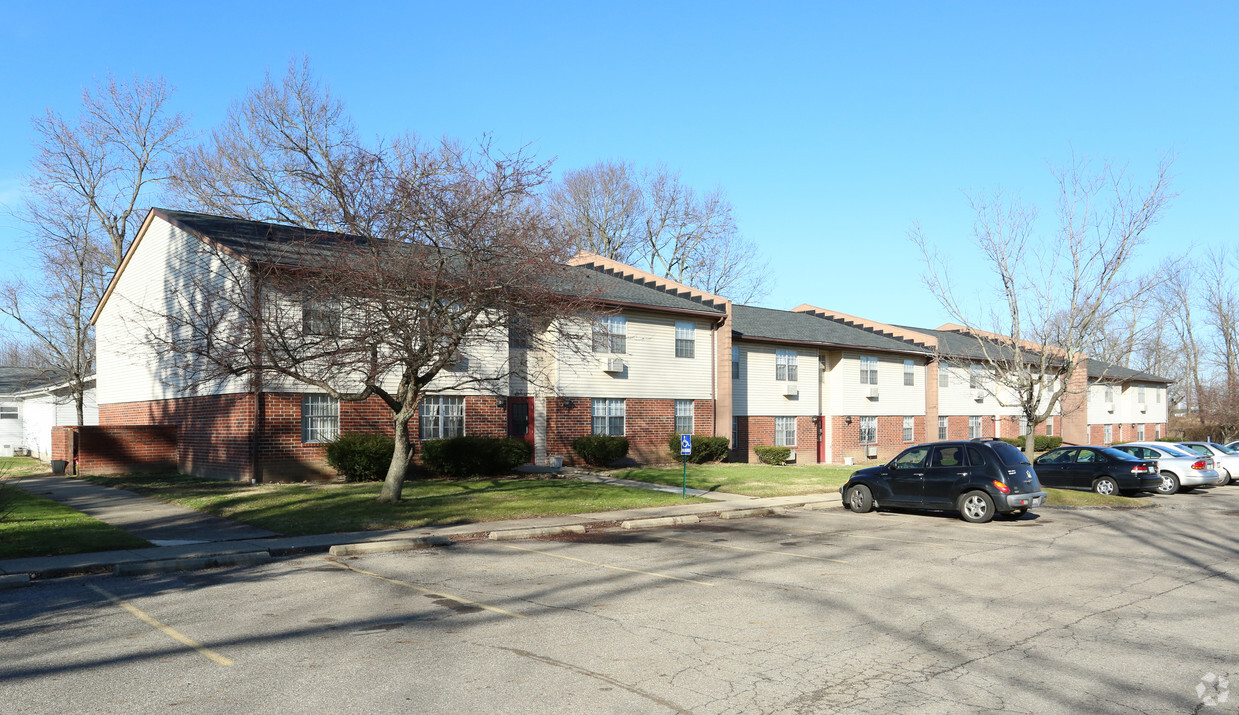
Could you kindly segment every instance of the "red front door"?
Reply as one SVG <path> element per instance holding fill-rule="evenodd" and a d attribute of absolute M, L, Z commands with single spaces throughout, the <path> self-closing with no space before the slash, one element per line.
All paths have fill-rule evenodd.
<path fill-rule="evenodd" d="M 534 447 L 533 402 L 533 397 L 509 397 L 507 405 L 507 433 L 509 437 L 525 440 L 532 448 Z"/>

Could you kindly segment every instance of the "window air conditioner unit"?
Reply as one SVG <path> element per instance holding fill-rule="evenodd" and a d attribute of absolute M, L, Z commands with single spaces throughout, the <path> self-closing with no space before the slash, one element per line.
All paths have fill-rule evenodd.
<path fill-rule="evenodd" d="M 866 447 L 866 458 L 876 458 L 878 455 L 878 449 L 876 445 L 870 445 Z"/>
<path fill-rule="evenodd" d="M 1147 405 L 1142 403 L 1143 404 L 1139 404 L 1139 412 L 1144 413 L 1148 412 L 1147 411 Z"/>
<path fill-rule="evenodd" d="M 786 461 L 791 462 L 795 462 L 797 457 L 796 449 L 792 449 L 789 451 L 789 455 Z"/>
<path fill-rule="evenodd" d="M 603 371 L 610 373 L 622 373 L 625 369 L 625 364 L 623 358 L 606 358 L 603 362 Z"/>
<path fill-rule="evenodd" d="M 1114 404 L 1112 403 L 1107 403 L 1106 406 L 1106 411 L 1110 413 L 1114 413 Z"/>
<path fill-rule="evenodd" d="M 794 397 L 798 396 L 798 385 L 795 383 L 788 383 L 784 385 L 782 394 L 786 397 Z"/>
<path fill-rule="evenodd" d="M 870 386 L 867 397 L 870 399 L 879 399 L 879 386 Z"/>
<path fill-rule="evenodd" d="M 974 390 L 973 397 L 974 401 L 980 402 L 984 401 L 986 394 L 985 390 L 981 389 L 976 389 L 978 390 Z"/>

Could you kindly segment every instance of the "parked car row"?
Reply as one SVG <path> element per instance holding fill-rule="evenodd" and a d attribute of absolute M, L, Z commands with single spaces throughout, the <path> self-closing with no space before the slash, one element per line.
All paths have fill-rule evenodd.
<path fill-rule="evenodd" d="M 1046 452 L 1030 463 L 1023 451 L 999 439 L 985 438 L 968 441 L 947 441 L 918 445 L 905 450 L 888 463 L 855 471 L 840 490 L 845 506 L 860 514 L 881 506 L 958 511 L 965 521 L 984 524 L 996 515 L 1019 516 L 1044 503 L 1047 496 L 1042 487 L 1090 490 L 1102 495 L 1132 495 L 1147 491 L 1167 495 L 1230 483 L 1239 472 L 1239 451 L 1211 442 L 1135 442 L 1112 446 L 1064 446 Z"/>

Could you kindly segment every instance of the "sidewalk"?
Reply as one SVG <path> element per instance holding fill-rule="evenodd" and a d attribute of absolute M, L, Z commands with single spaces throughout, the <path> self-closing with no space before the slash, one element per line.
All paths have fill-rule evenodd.
<path fill-rule="evenodd" d="M 27 585 L 31 580 L 87 573 L 155 573 L 258 563 L 275 556 L 328 552 L 332 547 L 365 544 L 372 550 L 394 551 L 475 539 L 523 538 L 571 530 L 580 531 L 618 526 L 627 522 L 631 528 L 661 524 L 650 520 L 678 519 L 681 523 L 707 517 L 766 516 L 778 509 L 803 507 L 820 508 L 841 502 L 837 493 L 765 498 L 756 498 L 690 490 L 690 494 L 719 500 L 714 503 L 700 503 L 476 523 L 456 526 L 282 537 L 263 530 L 144 497 L 133 492 L 94 485 L 69 477 L 24 478 L 22 487 L 65 504 L 159 545 L 150 548 L 0 560 L 0 587 Z M 590 481 L 678 492 L 675 488 L 591 474 Z"/>

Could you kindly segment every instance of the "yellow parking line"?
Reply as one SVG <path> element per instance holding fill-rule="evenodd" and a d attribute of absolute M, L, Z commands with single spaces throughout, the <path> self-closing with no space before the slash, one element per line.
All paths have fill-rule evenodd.
<path fill-rule="evenodd" d="M 221 666 L 230 666 L 235 665 L 233 661 L 200 644 L 145 613 L 127 601 L 119 598 L 99 587 L 92 584 L 87 584 L 90 588 L 103 596 L 116 605 L 129 612 L 139 619 L 173 639 L 196 650 L 205 657 Z"/>
<path fill-rule="evenodd" d="M 530 552 L 556 558 L 574 561 L 604 568 L 635 573 L 711 587 L 716 585 L 712 583 L 676 577 L 664 574 L 616 566 L 558 554 L 518 546 L 503 544 L 505 548 Z"/>
<path fill-rule="evenodd" d="M 327 562 L 344 569 L 411 589 L 425 594 L 443 598 L 467 605 L 476 607 L 515 618 L 526 618 L 526 616 L 450 594 L 423 588 L 410 583 L 378 574 L 335 561 L 327 560 Z"/>
<path fill-rule="evenodd" d="M 812 556 L 787 552 L 763 549 L 743 547 L 712 542 L 706 542 L 670 537 L 660 537 L 664 540 L 667 540 L 713 547 L 717 547 L 735 550 L 766 553 L 791 556 L 801 558 L 847 564 L 848 562 L 843 560 Z"/>

